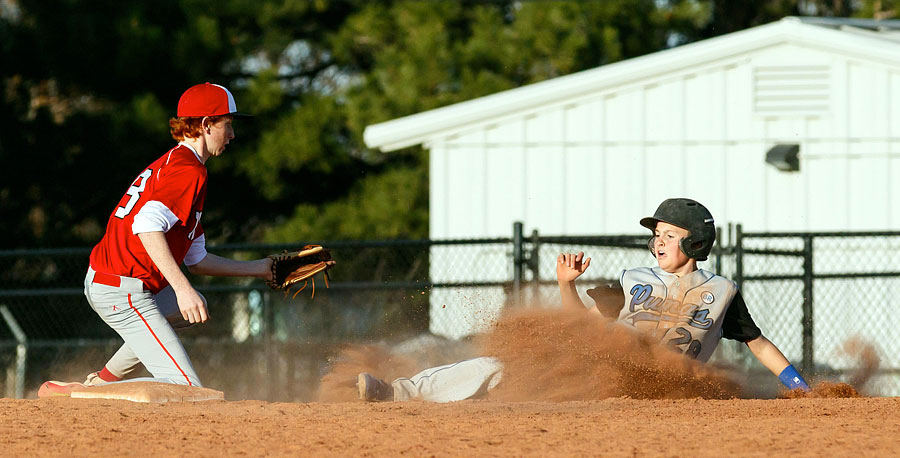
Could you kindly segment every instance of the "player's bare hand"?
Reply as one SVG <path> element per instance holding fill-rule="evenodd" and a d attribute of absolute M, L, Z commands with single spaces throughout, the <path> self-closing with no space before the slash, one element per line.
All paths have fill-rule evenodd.
<path fill-rule="evenodd" d="M 267 281 L 271 281 L 275 280 L 275 273 L 273 269 L 274 260 L 270 258 L 262 258 L 265 265 L 264 273 L 263 278 Z"/>
<path fill-rule="evenodd" d="M 190 323 L 205 323 L 209 318 L 208 310 L 205 303 L 198 293 L 192 288 L 188 288 L 182 292 L 176 291 L 176 295 L 178 306 L 183 318 Z"/>
<path fill-rule="evenodd" d="M 591 261 L 590 257 L 585 258 L 583 251 L 576 254 L 572 253 L 564 253 L 559 255 L 557 261 L 557 276 L 558 282 L 563 283 L 572 282 L 587 270 Z"/>

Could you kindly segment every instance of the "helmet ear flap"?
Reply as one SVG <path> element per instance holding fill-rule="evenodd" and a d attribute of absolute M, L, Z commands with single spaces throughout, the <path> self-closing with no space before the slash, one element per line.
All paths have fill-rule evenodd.
<path fill-rule="evenodd" d="M 698 261 L 706 261 L 708 257 L 707 253 L 709 252 L 708 245 L 708 241 L 702 240 L 696 241 L 692 235 L 689 236 L 682 239 L 679 244 L 681 250 L 687 257 L 695 259 Z"/>
<path fill-rule="evenodd" d="M 656 258 L 655 250 L 654 246 L 655 244 L 656 238 L 655 234 L 648 239 L 647 246 L 654 258 Z"/>
<path fill-rule="evenodd" d="M 696 258 L 696 250 L 693 249 L 693 238 L 690 234 L 686 237 L 682 238 L 679 242 L 679 247 L 682 253 L 689 258 Z"/>

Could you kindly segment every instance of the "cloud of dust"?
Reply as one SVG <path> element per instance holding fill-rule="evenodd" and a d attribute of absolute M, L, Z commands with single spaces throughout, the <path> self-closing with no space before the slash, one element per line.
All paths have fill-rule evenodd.
<path fill-rule="evenodd" d="M 705 365 L 661 346 L 658 342 L 607 319 L 578 311 L 565 313 L 557 308 L 524 310 L 505 315 L 484 339 L 483 354 L 498 357 L 504 365 L 502 382 L 490 394 L 491 399 L 514 401 L 535 400 L 561 401 L 592 400 L 623 396 L 646 399 L 705 398 L 725 399 L 740 396 L 740 386 L 723 371 Z"/>
<path fill-rule="evenodd" d="M 599 316 L 582 312 L 567 312 L 554 308 L 527 308 L 504 314 L 489 331 L 476 339 L 477 354 L 497 357 L 504 365 L 502 382 L 489 394 L 491 399 L 510 401 L 528 401 L 535 400 L 558 401 L 591 400 L 625 396 L 646 399 L 706 398 L 723 399 L 738 397 L 741 393 L 740 386 L 723 371 L 703 364 L 667 349 L 654 340 Z M 387 381 L 400 377 L 408 377 L 423 369 L 452 361 L 423 361 L 382 345 L 350 345 L 343 350 L 321 381 L 317 400 L 323 402 L 346 402 L 358 399 L 356 382 L 359 372 L 367 372 Z"/>
<path fill-rule="evenodd" d="M 316 400 L 323 402 L 345 402 L 359 399 L 356 386 L 357 376 L 360 372 L 367 372 L 388 382 L 400 377 L 409 377 L 424 369 L 455 362 L 476 356 L 476 349 L 469 339 L 454 340 L 430 334 L 424 334 L 400 342 L 365 345 L 350 345 L 343 348 L 337 357 L 330 363 L 328 373 L 321 379 Z"/>
<path fill-rule="evenodd" d="M 509 401 L 571 401 L 626 397 L 642 399 L 667 399 L 690 398 L 727 399 L 746 395 L 732 372 L 696 361 L 666 348 L 653 339 L 603 317 L 578 311 L 568 312 L 556 308 L 530 307 L 505 312 L 487 333 L 477 337 L 475 346 L 457 354 L 431 355 L 424 358 L 382 345 L 353 345 L 345 348 L 321 381 L 318 400 L 324 402 L 346 402 L 358 399 L 356 380 L 359 372 L 368 372 L 387 381 L 400 377 L 408 377 L 425 368 L 464 359 L 474 354 L 497 357 L 504 365 L 502 382 L 490 392 L 490 399 Z M 859 361 L 848 383 L 822 381 L 815 384 L 811 392 L 797 390 L 780 394 L 782 398 L 816 397 L 821 398 L 859 397 L 856 387 L 862 387 L 879 367 L 880 361 L 874 347 L 859 338 L 844 343 L 843 352 Z M 446 342 L 432 347 L 447 348 Z M 425 347 L 419 342 L 411 342 L 417 347 Z"/>
<path fill-rule="evenodd" d="M 861 388 L 865 385 L 880 367 L 880 360 L 876 348 L 871 344 L 859 337 L 853 337 L 845 342 L 842 347 L 843 353 L 857 362 L 855 366 L 857 368 L 850 376 L 848 383 L 854 387 Z"/>
<path fill-rule="evenodd" d="M 333 363 L 330 370 L 321 380 L 317 397 L 319 402 L 346 402 L 358 400 L 358 391 L 356 385 L 358 373 L 367 372 L 379 378 L 389 381 L 399 377 L 406 377 L 420 370 L 412 359 L 394 354 L 386 347 L 379 345 L 351 345 L 344 349 Z"/>
<path fill-rule="evenodd" d="M 824 381 L 814 383 L 809 392 L 805 392 L 801 390 L 793 390 L 786 393 L 782 397 L 793 399 L 798 398 L 853 398 L 862 396 L 858 390 L 862 389 L 880 367 L 880 358 L 875 346 L 859 337 L 853 337 L 843 343 L 839 352 L 855 361 L 855 370 L 850 374 L 847 383 L 840 382 Z"/>
<path fill-rule="evenodd" d="M 815 384 L 811 387 L 811 391 L 807 392 L 800 389 L 790 390 L 779 397 L 788 399 L 807 398 L 855 398 L 861 396 L 854 387 L 846 383 L 838 382 L 823 381 Z"/>

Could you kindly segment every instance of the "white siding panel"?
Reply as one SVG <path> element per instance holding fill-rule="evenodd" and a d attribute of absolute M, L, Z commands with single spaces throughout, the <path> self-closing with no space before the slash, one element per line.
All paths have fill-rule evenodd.
<path fill-rule="evenodd" d="M 717 70 L 699 74 L 685 80 L 685 100 L 686 138 L 693 141 L 721 139 L 724 128 L 724 121 L 721 108 L 722 80 Z"/>
<path fill-rule="evenodd" d="M 449 208 L 448 196 L 450 195 L 448 175 L 448 158 L 446 146 L 442 143 L 434 143 L 430 151 L 429 166 L 429 237 L 433 239 L 447 238 L 449 236 L 448 217 L 447 213 Z"/>
<path fill-rule="evenodd" d="M 453 148 L 448 151 L 449 157 L 447 174 L 450 185 L 448 192 L 448 218 L 449 236 L 456 238 L 481 237 L 485 229 L 485 161 L 484 148 L 475 146 Z"/>
<path fill-rule="evenodd" d="M 632 90 L 625 92 L 619 93 L 606 99 L 604 115 L 606 140 L 620 142 L 641 140 L 644 127 L 642 116 L 643 108 L 642 91 Z"/>
<path fill-rule="evenodd" d="M 538 146 L 525 148 L 525 204 L 526 208 L 524 222 L 527 228 L 537 227 L 542 232 L 549 234 L 563 234 L 565 227 L 565 189 L 563 185 L 565 178 L 565 168 L 561 147 Z"/>
<path fill-rule="evenodd" d="M 521 119 L 513 119 L 490 126 L 486 130 L 485 140 L 489 143 L 495 144 L 498 143 L 504 144 L 515 143 L 519 143 L 523 141 L 524 129 Z"/>
<path fill-rule="evenodd" d="M 451 147 L 464 147 L 479 146 L 483 144 L 485 140 L 485 135 L 486 131 L 484 127 L 478 127 L 476 128 L 472 128 L 449 137 L 446 140 L 446 144 Z"/>
<path fill-rule="evenodd" d="M 849 121 L 850 109 L 848 98 L 850 94 L 849 77 L 849 67 L 846 59 L 836 59 L 832 67 L 832 99 L 831 97 L 832 108 L 831 113 L 834 118 L 828 138 L 842 137 L 847 137 L 849 134 Z"/>
<path fill-rule="evenodd" d="M 524 149 L 520 146 L 504 146 L 489 149 L 487 153 L 487 179 L 484 198 L 487 202 L 485 231 L 484 236 L 491 237 L 507 236 L 512 233 L 512 222 L 523 220 L 525 213 L 525 201 L 524 188 L 525 166 Z"/>
<path fill-rule="evenodd" d="M 891 137 L 900 137 L 900 71 L 891 71 L 889 76 L 888 95 L 886 98 L 889 102 L 889 116 L 887 120 L 888 126 L 888 131 Z"/>
<path fill-rule="evenodd" d="M 647 161 L 646 169 L 642 176 L 642 180 L 645 181 L 646 199 L 643 203 L 644 210 L 652 212 L 664 199 L 672 197 L 683 197 L 686 191 L 687 169 L 695 165 L 687 162 L 683 146 L 671 144 L 650 146 L 645 149 Z"/>
<path fill-rule="evenodd" d="M 766 210 L 767 230 L 782 231 L 801 230 L 806 227 L 806 191 L 801 173 L 779 171 L 768 164 L 765 168 L 767 187 Z"/>
<path fill-rule="evenodd" d="M 848 109 L 850 136 L 855 137 L 871 137 L 883 133 L 884 129 L 879 130 L 878 112 L 875 108 L 875 102 L 878 95 L 876 71 L 871 64 L 850 63 L 848 72 L 849 105 Z"/>
<path fill-rule="evenodd" d="M 812 144 L 807 147 L 811 152 L 811 158 L 802 162 L 801 169 L 808 177 L 808 228 L 817 231 L 843 230 L 848 229 L 846 207 L 848 203 L 847 197 L 848 193 L 846 172 L 847 168 L 847 160 L 845 156 L 828 153 L 837 149 L 844 149 L 844 145 L 822 144 Z"/>
<path fill-rule="evenodd" d="M 777 143 L 799 143 L 806 136 L 805 133 L 807 126 L 807 122 L 804 118 L 796 117 L 785 117 L 783 118 L 768 118 L 764 121 L 765 127 L 765 138 L 771 141 L 772 144 Z M 761 156 L 764 160 L 767 149 L 761 152 Z"/>
<path fill-rule="evenodd" d="M 883 137 L 890 132 L 891 112 L 889 101 L 891 95 L 890 86 L 890 73 L 885 67 L 876 67 L 875 83 L 872 91 L 874 98 L 873 103 L 875 120 L 873 128 L 875 137 Z"/>
<path fill-rule="evenodd" d="M 685 184 L 681 196 L 692 198 L 702 203 L 710 210 L 724 208 L 724 200 L 726 196 L 726 178 L 723 173 L 725 158 L 722 147 L 718 145 L 694 145 L 685 150 L 685 169 L 684 178 Z M 717 214 L 713 212 L 714 218 L 720 218 Z M 679 194 L 673 194 L 668 197 L 677 197 Z"/>
<path fill-rule="evenodd" d="M 566 200 L 561 204 L 565 206 L 565 226 L 568 234 L 594 234 L 601 233 L 605 221 L 604 200 L 604 183 L 609 172 L 603 165 L 602 147 L 596 146 L 586 146 L 584 147 L 569 147 L 566 152 L 567 159 L 565 188 Z"/>
<path fill-rule="evenodd" d="M 606 233 L 618 234 L 634 233 L 635 229 L 634 221 L 642 218 L 647 210 L 644 196 L 645 182 L 648 172 L 643 160 L 639 149 L 627 146 L 609 147 L 606 151 L 607 180 L 604 190 L 606 196 L 606 205 L 602 210 L 606 215 Z"/>
<path fill-rule="evenodd" d="M 886 155 L 887 145 L 883 143 L 866 143 L 851 143 L 851 154 L 860 154 L 849 161 L 848 176 L 848 202 L 849 224 L 847 229 L 854 230 L 889 230 L 889 209 L 886 204 L 885 197 L 889 195 L 890 189 L 889 161 Z"/>
<path fill-rule="evenodd" d="M 766 200 L 765 177 L 760 143 L 744 143 L 735 145 L 729 145 L 726 152 L 729 166 L 726 170 L 726 184 L 730 190 L 727 215 L 718 219 L 721 223 L 729 222 L 742 223 L 744 231 L 757 231 L 765 229 L 765 204 Z"/>
<path fill-rule="evenodd" d="M 834 124 L 835 120 L 834 116 L 824 116 L 822 117 L 815 117 L 807 118 L 805 130 L 807 138 L 818 139 L 833 138 L 835 133 Z M 800 155 L 805 154 L 801 150 Z"/>
<path fill-rule="evenodd" d="M 595 118 L 595 106 L 592 104 L 583 103 L 575 105 L 567 106 L 564 111 L 565 119 L 565 140 L 569 142 L 587 142 L 593 140 L 594 131 L 599 130 L 600 120 Z"/>
<path fill-rule="evenodd" d="M 564 141 L 564 111 L 560 108 L 555 108 L 527 117 L 526 121 L 525 138 L 527 142 L 560 142 Z"/>
<path fill-rule="evenodd" d="M 753 115 L 752 100 L 752 91 L 753 83 L 750 62 L 745 62 L 740 65 L 723 70 L 725 77 L 725 86 L 722 93 L 718 96 L 721 104 L 725 107 L 726 113 L 723 125 L 726 133 L 725 138 L 731 140 L 745 139 L 753 135 L 755 131 L 753 127 L 756 122 Z"/>
<path fill-rule="evenodd" d="M 647 141 L 655 142 L 680 140 L 683 136 L 682 126 L 684 121 L 683 115 L 685 111 L 683 104 L 683 87 L 680 80 L 670 80 L 659 85 L 645 88 L 646 137 Z"/>
<path fill-rule="evenodd" d="M 888 207 L 890 217 L 889 224 L 890 230 L 900 230 L 900 177 L 900 149 L 895 142 L 889 146 L 892 154 L 889 161 L 890 190 L 887 196 L 886 206 Z"/>
<path fill-rule="evenodd" d="M 581 128 L 577 126 L 585 126 L 584 131 L 576 133 L 575 141 L 585 141 L 594 143 L 598 143 L 605 140 L 605 107 L 606 97 L 595 95 L 586 98 L 577 105 L 577 110 L 568 114 L 567 121 L 567 132 L 571 132 Z M 576 116 L 581 116 L 583 113 L 584 119 L 575 119 Z"/>

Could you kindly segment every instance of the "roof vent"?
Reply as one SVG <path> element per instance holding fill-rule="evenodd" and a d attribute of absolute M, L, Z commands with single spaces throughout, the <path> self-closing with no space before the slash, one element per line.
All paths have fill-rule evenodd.
<path fill-rule="evenodd" d="M 830 68 L 826 65 L 797 65 L 793 66 L 761 66 L 753 69 L 753 105 L 755 114 L 771 116 L 800 115 L 819 115 L 827 113 L 830 108 Z"/>

